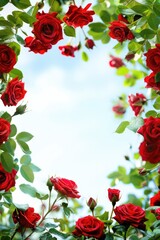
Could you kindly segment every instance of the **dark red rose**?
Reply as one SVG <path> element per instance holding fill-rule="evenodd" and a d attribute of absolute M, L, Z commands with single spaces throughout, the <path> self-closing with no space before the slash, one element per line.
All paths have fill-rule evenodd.
<path fill-rule="evenodd" d="M 75 182 L 74 181 L 63 178 L 54 177 L 56 178 L 51 177 L 50 180 L 51 181 L 53 185 L 55 190 L 57 191 L 61 194 L 67 197 L 75 198 L 79 198 L 80 197 L 79 192 L 75 189 L 77 189 L 77 186 Z"/>
<path fill-rule="evenodd" d="M 144 87 L 149 88 L 153 88 L 155 90 L 159 91 L 160 89 L 160 82 L 156 82 L 155 77 L 156 74 L 153 72 L 148 76 L 147 75 L 144 79 L 144 82 L 146 82 L 146 86 Z"/>
<path fill-rule="evenodd" d="M 157 220 L 160 220 L 160 208 L 159 208 L 155 210 L 155 215 Z"/>
<path fill-rule="evenodd" d="M 118 15 L 118 20 L 123 22 L 127 24 L 129 23 L 127 19 L 125 18 L 127 17 L 125 17 L 121 14 Z"/>
<path fill-rule="evenodd" d="M 0 164 L 0 191 L 6 190 L 5 191 L 5 192 L 10 190 L 9 189 L 15 186 L 15 179 L 17 171 L 14 169 L 11 170 L 13 171 L 9 172 L 5 171 L 1 163 Z"/>
<path fill-rule="evenodd" d="M 16 209 L 13 213 L 12 217 L 15 224 L 19 222 L 20 228 L 22 227 L 27 228 L 35 228 L 36 226 L 36 222 L 41 218 L 39 214 L 34 212 L 34 208 L 30 207 L 28 209 L 24 211 L 19 209 Z"/>
<path fill-rule="evenodd" d="M 24 88 L 24 83 L 20 80 L 17 78 L 15 78 L 11 80 L 8 84 L 6 89 L 3 93 L 1 97 L 1 101 L 2 100 L 4 105 L 11 106 L 16 106 L 19 101 L 23 99 L 26 93 L 26 90 Z"/>
<path fill-rule="evenodd" d="M 56 12 L 50 13 L 44 13 L 42 10 L 42 13 L 37 13 L 36 17 L 37 19 L 37 20 L 33 25 L 33 32 L 37 40 L 38 40 L 43 44 L 49 46 L 49 44 L 51 44 L 53 45 L 63 38 L 62 35 L 62 29 L 61 25 L 62 21 L 57 18 L 56 19 L 57 14 Z"/>
<path fill-rule="evenodd" d="M 87 216 L 82 218 L 81 219 L 80 217 L 76 223 L 75 230 L 72 232 L 74 236 L 80 237 L 83 236 L 90 238 L 92 237 L 97 239 L 101 239 L 102 236 L 103 238 L 104 232 L 103 234 L 104 227 L 104 223 L 96 218 L 92 216 Z"/>
<path fill-rule="evenodd" d="M 146 57 L 146 63 L 147 67 L 153 71 L 155 73 L 156 73 L 160 72 L 160 44 L 156 44 L 156 48 L 150 49 L 149 48 L 148 52 L 144 54 Z"/>
<path fill-rule="evenodd" d="M 95 45 L 94 41 L 91 39 L 86 39 L 85 44 L 85 46 L 89 49 L 93 49 L 93 48 Z"/>
<path fill-rule="evenodd" d="M 116 189 L 113 189 L 109 188 L 108 191 L 108 197 L 110 201 L 111 201 L 114 206 L 116 202 L 120 200 L 120 190 Z"/>
<path fill-rule="evenodd" d="M 132 94 L 128 96 L 128 101 L 131 107 L 135 114 L 135 116 L 139 115 L 144 109 L 143 110 L 144 104 L 145 104 L 147 99 L 146 98 L 143 94 L 136 93 L 136 95 L 135 95 Z"/>
<path fill-rule="evenodd" d="M 10 123 L 6 120 L 2 118 L 0 118 L 0 144 L 2 144 L 2 143 L 7 141 L 11 131 Z"/>
<path fill-rule="evenodd" d="M 139 148 L 139 153 L 141 156 L 143 161 L 147 161 L 153 164 L 159 163 L 160 161 L 160 144 L 156 142 L 150 143 L 149 143 L 144 140 L 140 145 Z"/>
<path fill-rule="evenodd" d="M 118 115 L 123 115 L 126 111 L 125 107 L 123 105 L 119 104 L 118 104 L 114 106 L 113 105 L 112 110 L 113 112 Z"/>
<path fill-rule="evenodd" d="M 129 204 L 124 204 L 115 208 L 114 211 L 115 215 L 114 218 L 118 223 L 123 225 L 127 227 L 132 226 L 140 229 L 145 230 L 145 226 L 146 227 L 144 223 L 147 219 L 145 217 L 145 211 L 139 206 L 133 205 L 135 204 L 127 203 Z"/>
<path fill-rule="evenodd" d="M 160 206 L 160 191 L 152 197 L 150 199 L 150 206 Z"/>
<path fill-rule="evenodd" d="M 118 68 L 126 64 L 123 63 L 123 62 L 121 58 L 110 55 L 111 60 L 109 61 L 109 65 L 114 68 Z"/>
<path fill-rule="evenodd" d="M 160 142 L 160 118 L 149 117 L 149 118 L 144 119 L 144 125 L 140 127 L 138 131 L 137 132 L 143 136 L 145 141 L 148 143 L 156 143 Z"/>
<path fill-rule="evenodd" d="M 109 28 L 110 32 L 109 30 L 109 36 L 114 39 L 115 39 L 120 42 L 122 42 L 126 40 L 130 40 L 134 39 L 134 35 L 133 34 L 125 23 L 117 20 L 116 20 L 112 22 L 111 21 Z"/>
<path fill-rule="evenodd" d="M 89 23 L 93 21 L 93 19 L 92 15 L 96 14 L 95 13 L 94 11 L 90 10 L 88 10 L 89 8 L 92 4 L 90 3 L 88 4 L 87 4 L 85 8 L 79 7 L 78 7 L 75 5 L 70 5 L 68 10 L 63 19 L 64 22 L 69 26 L 71 26 L 75 28 L 77 27 L 81 27 L 81 28 Z"/>
<path fill-rule="evenodd" d="M 16 63 L 17 59 L 16 61 L 16 55 L 12 48 L 9 47 L 9 46 L 2 44 L 0 44 L 0 73 L 7 73 L 11 71 Z"/>
<path fill-rule="evenodd" d="M 61 54 L 67 56 L 75 57 L 74 52 L 80 49 L 77 48 L 79 47 L 74 47 L 70 45 L 65 45 L 63 46 L 59 46 L 60 51 L 61 49 Z"/>
<path fill-rule="evenodd" d="M 48 51 L 48 50 L 52 48 L 52 46 L 49 42 L 49 44 L 44 44 L 39 40 L 30 36 L 26 38 L 25 41 L 25 47 L 29 47 L 31 52 L 32 51 L 35 53 L 43 54 Z"/>
<path fill-rule="evenodd" d="M 134 59 L 135 55 L 134 53 L 128 53 L 125 57 L 126 60 L 129 61 L 133 59 Z"/>

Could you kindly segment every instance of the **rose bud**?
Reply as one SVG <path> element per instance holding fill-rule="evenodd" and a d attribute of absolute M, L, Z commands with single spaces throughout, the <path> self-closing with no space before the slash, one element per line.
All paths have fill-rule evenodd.
<path fill-rule="evenodd" d="M 46 184 L 48 186 L 50 193 L 52 191 L 53 185 L 50 179 L 49 178 Z"/>
<path fill-rule="evenodd" d="M 92 197 L 90 197 L 87 203 L 87 204 L 92 212 L 93 212 L 95 207 L 96 207 L 97 203 Z"/>
<path fill-rule="evenodd" d="M 140 175 L 144 176 L 149 172 L 144 168 L 142 168 L 138 170 Z"/>
<path fill-rule="evenodd" d="M 19 105 L 16 109 L 15 113 L 13 114 L 15 115 L 13 116 L 18 115 L 20 114 L 20 115 L 25 113 L 27 106 L 27 104 L 23 105 Z"/>
<path fill-rule="evenodd" d="M 128 53 L 125 57 L 126 60 L 129 61 L 133 59 L 134 59 L 135 55 L 134 53 Z"/>
<path fill-rule="evenodd" d="M 95 45 L 94 41 L 92 39 L 88 39 L 88 37 L 85 42 L 85 46 L 89 49 L 93 49 L 93 48 Z"/>
<path fill-rule="evenodd" d="M 108 197 L 110 201 L 111 201 L 113 206 L 117 203 L 116 202 L 120 200 L 120 190 L 116 189 L 113 189 L 109 188 L 108 191 Z"/>

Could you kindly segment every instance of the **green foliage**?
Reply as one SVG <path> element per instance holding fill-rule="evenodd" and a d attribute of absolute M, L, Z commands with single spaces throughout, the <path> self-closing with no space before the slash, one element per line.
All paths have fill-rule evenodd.
<path fill-rule="evenodd" d="M 64 32 L 66 36 L 75 37 L 76 36 L 75 29 L 73 27 L 69 26 L 66 25 L 64 29 Z"/>

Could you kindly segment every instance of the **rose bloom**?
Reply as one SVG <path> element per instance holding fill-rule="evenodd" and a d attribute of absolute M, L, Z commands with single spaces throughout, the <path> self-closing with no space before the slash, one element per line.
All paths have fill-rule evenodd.
<path fill-rule="evenodd" d="M 68 12 L 65 15 L 63 19 L 64 22 L 69 26 L 71 26 L 75 28 L 79 27 L 83 28 L 82 27 L 88 24 L 93 21 L 93 19 L 92 15 L 96 14 L 95 13 L 94 11 L 90 10 L 88 10 L 89 8 L 92 4 L 90 3 L 88 4 L 87 4 L 85 8 L 79 7 L 78 7 L 75 5 L 70 5 L 69 8 Z"/>
<path fill-rule="evenodd" d="M 124 65 L 124 64 L 121 58 L 110 55 L 111 60 L 109 61 L 109 65 L 114 68 L 118 68 Z"/>
<path fill-rule="evenodd" d="M 147 161 L 153 164 L 159 163 L 160 161 L 160 144 L 155 142 L 153 143 L 147 143 L 145 140 L 140 144 L 139 149 L 139 153 L 141 156 L 143 161 Z"/>
<path fill-rule="evenodd" d="M 79 192 L 75 189 L 77 189 L 77 186 L 75 182 L 74 181 L 63 178 L 55 177 L 56 178 L 52 177 L 51 176 L 50 180 L 53 185 L 55 190 L 57 191 L 61 194 L 67 197 L 74 198 L 78 198 L 80 197 Z"/>
<path fill-rule="evenodd" d="M 108 197 L 110 201 L 111 201 L 114 206 L 116 202 L 120 200 L 120 190 L 116 189 L 114 189 L 108 188 Z"/>
<path fill-rule="evenodd" d="M 150 199 L 150 206 L 160 206 L 160 191 L 152 197 Z"/>
<path fill-rule="evenodd" d="M 146 227 L 144 223 L 147 219 L 145 217 L 145 211 L 139 206 L 133 205 L 135 204 L 127 203 L 129 204 L 124 204 L 117 207 L 114 210 L 115 215 L 114 218 L 118 223 L 127 227 L 131 226 L 130 225 L 136 228 L 138 228 L 144 230 L 145 230 L 145 226 Z"/>
<path fill-rule="evenodd" d="M 156 48 L 150 49 L 149 48 L 148 52 L 144 54 L 146 57 L 146 63 L 147 67 L 153 71 L 155 73 L 156 73 L 160 72 L 160 44 L 156 44 Z"/>
<path fill-rule="evenodd" d="M 4 191 L 6 192 L 10 190 L 10 188 L 11 188 L 15 186 L 15 179 L 17 171 L 14 169 L 13 168 L 11 172 L 9 172 L 5 171 L 1 163 L 0 164 L 0 191 L 6 190 Z"/>
<path fill-rule="evenodd" d="M 148 143 L 156 143 L 160 141 L 160 118 L 155 118 L 151 116 L 151 117 L 144 119 L 144 125 L 140 127 L 138 131 L 137 132 L 142 135 L 147 142 Z"/>
<path fill-rule="evenodd" d="M 4 105 L 11 106 L 16 106 L 19 101 L 23 99 L 26 93 L 26 90 L 24 88 L 24 83 L 20 80 L 17 78 L 15 78 L 11 80 L 8 84 L 6 89 L 3 93 L 1 97 L 1 101 L 2 100 Z"/>
<path fill-rule="evenodd" d="M 10 72 L 13 68 L 17 61 L 16 59 L 16 55 L 12 48 L 9 47 L 9 46 L 2 44 L 0 44 L 0 73 L 6 73 Z"/>
<path fill-rule="evenodd" d="M 128 101 L 131 107 L 134 112 L 135 116 L 139 115 L 143 110 L 143 107 L 146 102 L 147 99 L 146 98 L 143 94 L 136 93 L 136 95 L 130 94 L 132 95 L 128 96 Z"/>
<path fill-rule="evenodd" d="M 123 115 L 126 111 L 125 107 L 119 104 L 116 105 L 112 107 L 112 111 L 118 115 Z"/>
<path fill-rule="evenodd" d="M 92 216 L 87 216 L 82 218 L 81 219 L 80 217 L 76 223 L 75 230 L 72 232 L 74 236 L 80 237 L 83 236 L 90 238 L 92 238 L 92 237 L 97 239 L 101 239 L 103 237 L 104 233 L 103 234 L 104 227 L 104 223 L 96 218 Z"/>
<path fill-rule="evenodd" d="M 89 49 L 93 49 L 93 48 L 95 45 L 94 41 L 91 39 L 86 39 L 85 44 L 85 46 Z"/>
<path fill-rule="evenodd" d="M 47 44 L 51 44 L 53 45 L 63 38 L 62 35 L 62 29 L 61 25 L 62 21 L 57 18 L 56 19 L 57 14 L 56 12 L 50 13 L 44 13 L 42 10 L 42 13 L 37 13 L 36 17 L 37 19 L 37 20 L 33 25 L 33 32 L 37 40 L 38 40 L 44 45 L 51 46 Z"/>
<path fill-rule="evenodd" d="M 130 40 L 134 39 L 134 35 L 133 34 L 124 22 L 116 20 L 112 22 L 111 21 L 109 28 L 110 32 L 109 30 L 109 36 L 114 39 L 115 39 L 120 42 L 122 42 L 126 40 Z"/>
<path fill-rule="evenodd" d="M 121 14 L 118 15 L 118 20 L 128 24 L 129 23 L 127 19 Z"/>
<path fill-rule="evenodd" d="M 74 52 L 80 49 L 77 48 L 79 47 L 74 47 L 70 45 L 65 45 L 63 46 L 59 46 L 60 51 L 61 49 L 61 54 L 67 56 L 75 57 Z"/>
<path fill-rule="evenodd" d="M 160 220 L 160 208 L 159 208 L 155 210 L 156 219 L 159 220 Z"/>
<path fill-rule="evenodd" d="M 36 222 L 41 218 L 39 214 L 34 212 L 34 208 L 30 207 L 28 209 L 24 211 L 19 209 L 16 209 L 13 213 L 12 217 L 15 224 L 18 223 L 19 223 L 20 227 L 29 228 L 35 228 L 36 226 Z"/>
<path fill-rule="evenodd" d="M 0 118 L 0 144 L 2 144 L 2 143 L 7 141 L 11 131 L 10 123 L 6 120 L 2 118 Z"/>
<path fill-rule="evenodd" d="M 147 75 L 144 79 L 145 84 L 146 82 L 146 86 L 144 87 L 148 88 L 152 88 L 157 91 L 159 91 L 160 89 L 160 82 L 156 82 L 155 78 L 155 74 L 153 71 L 148 77 Z"/>
<path fill-rule="evenodd" d="M 26 38 L 25 41 L 25 47 L 31 48 L 30 49 L 30 51 L 33 51 L 35 53 L 43 54 L 48 51 L 48 50 L 52 48 L 52 46 L 49 42 L 49 44 L 44 44 L 39 40 L 30 36 Z"/>

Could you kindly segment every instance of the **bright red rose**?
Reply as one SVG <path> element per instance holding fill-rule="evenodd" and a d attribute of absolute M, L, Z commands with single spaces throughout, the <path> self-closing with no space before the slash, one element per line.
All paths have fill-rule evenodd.
<path fill-rule="evenodd" d="M 35 53 L 43 54 L 48 51 L 48 50 L 52 48 L 52 46 L 49 42 L 49 44 L 44 44 L 39 40 L 30 36 L 26 38 L 25 41 L 25 47 L 29 47 L 31 52 L 32 51 Z"/>
<path fill-rule="evenodd" d="M 121 58 L 110 55 L 111 60 L 109 61 L 109 65 L 114 68 L 118 68 L 126 64 L 123 63 L 123 62 Z"/>
<path fill-rule="evenodd" d="M 146 86 L 144 87 L 148 88 L 152 88 L 157 91 L 159 91 L 160 89 L 160 82 L 156 82 L 155 77 L 156 74 L 153 72 L 148 76 L 147 75 L 144 79 L 144 82 L 146 82 Z"/>
<path fill-rule="evenodd" d="M 141 156 L 143 161 L 147 161 L 153 164 L 159 163 L 160 161 L 160 144 L 156 142 L 150 143 L 149 143 L 144 140 L 140 145 L 139 148 L 139 153 Z"/>
<path fill-rule="evenodd" d="M 1 163 L 0 164 L 0 191 L 6 190 L 4 191 L 6 192 L 10 190 L 10 188 L 11 188 L 15 186 L 15 179 L 17 171 L 14 169 L 13 168 L 11 172 L 9 172 L 5 171 Z"/>
<path fill-rule="evenodd" d="M 140 229 L 145 230 L 145 226 L 146 227 L 144 223 L 147 219 L 145 217 L 145 211 L 140 207 L 130 203 L 126 204 L 124 204 L 115 208 L 114 211 L 115 215 L 114 218 L 118 223 L 123 225 L 127 227 L 132 226 Z"/>
<path fill-rule="evenodd" d="M 144 119 L 144 125 L 140 127 L 138 131 L 137 132 L 143 136 L 145 141 L 148 143 L 156 143 L 160 142 L 160 118 L 155 118 L 151 116 L 151 117 Z"/>
<path fill-rule="evenodd" d="M 28 209 L 24 211 L 22 210 L 16 209 L 13 213 L 12 217 L 15 224 L 19 222 L 20 228 L 22 227 L 27 228 L 35 228 L 36 226 L 36 222 L 41 218 L 39 214 L 34 212 L 34 208 L 30 207 Z"/>
<path fill-rule="evenodd" d="M 55 190 L 59 192 L 61 194 L 67 197 L 74 198 L 78 198 L 80 197 L 79 192 L 75 189 L 77 189 L 77 186 L 75 182 L 71 180 L 65 179 L 66 178 L 51 177 L 50 180 L 53 185 Z"/>
<path fill-rule="evenodd" d="M 126 111 L 125 107 L 122 105 L 118 104 L 114 106 L 113 105 L 112 110 L 113 112 L 118 115 L 123 115 Z"/>
<path fill-rule="evenodd" d="M 11 71 L 16 63 L 17 59 L 16 61 L 16 55 L 12 48 L 9 47 L 9 46 L 2 44 L 0 44 L 0 73 L 7 73 Z"/>
<path fill-rule="evenodd" d="M 74 47 L 70 45 L 66 45 L 62 46 L 59 46 L 60 51 L 61 49 L 61 54 L 67 56 L 75 57 L 74 52 L 78 50 L 79 50 L 77 46 L 75 47 Z"/>
<path fill-rule="evenodd" d="M 7 141 L 11 131 L 10 123 L 6 120 L 2 118 L 0 118 L 0 144 L 2 144 L 2 143 Z"/>
<path fill-rule="evenodd" d="M 6 89 L 3 93 L 1 97 L 1 101 L 2 100 L 4 105 L 11 106 L 16 106 L 19 101 L 23 99 L 26 93 L 26 90 L 24 88 L 24 83 L 20 80 L 17 78 L 15 78 L 11 80 L 8 84 Z"/>
<path fill-rule="evenodd" d="M 48 45 L 51 44 L 53 45 L 63 38 L 62 35 L 62 29 L 61 25 L 62 21 L 57 18 L 56 19 L 57 14 L 56 12 L 50 13 L 44 13 L 42 10 L 42 13 L 37 13 L 36 17 L 37 19 L 37 20 L 33 25 L 33 32 L 37 40 L 38 40 L 44 45 L 50 46 Z"/>
<path fill-rule="evenodd" d="M 155 210 L 155 215 L 157 220 L 160 220 L 160 208 L 159 208 Z"/>
<path fill-rule="evenodd" d="M 150 199 L 150 206 L 160 206 L 160 191 L 152 197 Z"/>
<path fill-rule="evenodd" d="M 112 22 L 111 21 L 109 28 L 110 32 L 109 30 L 109 36 L 114 39 L 115 39 L 120 42 L 122 42 L 126 40 L 130 40 L 134 39 L 134 35 L 133 34 L 130 30 L 125 23 L 117 20 L 116 20 Z"/>
<path fill-rule="evenodd" d="M 139 115 L 143 110 L 143 107 L 146 102 L 147 99 L 146 98 L 143 94 L 136 93 L 136 95 L 134 95 L 132 94 L 128 96 L 128 101 L 131 107 L 135 114 L 135 116 Z"/>
<path fill-rule="evenodd" d="M 85 44 L 85 46 L 89 49 L 93 49 L 93 48 L 95 45 L 94 41 L 91 39 L 86 39 Z"/>
<path fill-rule="evenodd" d="M 116 202 L 120 200 L 120 190 L 116 189 L 113 189 L 109 188 L 108 191 L 108 197 L 110 201 L 111 201 L 114 206 Z"/>
<path fill-rule="evenodd" d="M 76 223 L 75 230 L 72 232 L 74 236 L 80 237 L 83 236 L 90 238 L 92 238 L 92 237 L 97 239 L 101 239 L 102 236 L 103 238 L 104 232 L 103 234 L 104 227 L 104 223 L 96 218 L 92 216 L 85 216 L 87 217 L 80 218 Z"/>
<path fill-rule="evenodd" d="M 68 12 L 65 15 L 63 19 L 64 22 L 69 26 L 71 26 L 75 28 L 79 27 L 83 28 L 82 27 L 93 21 L 93 19 L 92 15 L 96 14 L 95 13 L 94 11 L 90 10 L 88 10 L 89 8 L 92 4 L 90 3 L 88 4 L 87 4 L 85 8 L 79 7 L 78 7 L 75 5 L 70 5 L 69 8 Z"/>
<path fill-rule="evenodd" d="M 149 48 L 148 52 L 144 54 L 146 57 L 146 63 L 147 67 L 153 71 L 155 73 L 156 73 L 160 72 L 160 44 L 156 44 L 156 48 L 150 49 Z"/>

